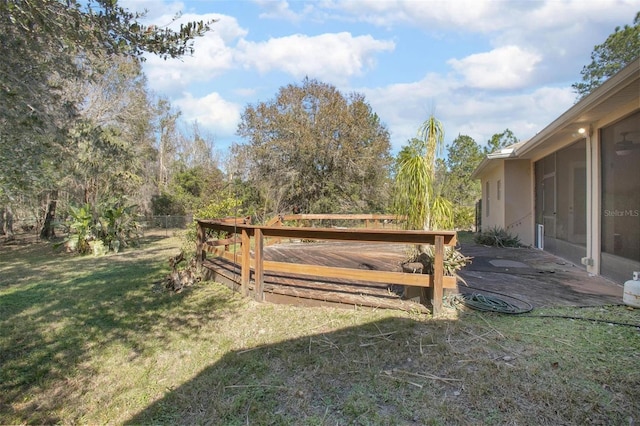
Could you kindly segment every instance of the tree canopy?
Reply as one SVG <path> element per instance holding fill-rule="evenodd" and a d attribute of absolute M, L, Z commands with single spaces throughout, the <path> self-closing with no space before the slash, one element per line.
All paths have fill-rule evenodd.
<path fill-rule="evenodd" d="M 490 154 L 499 150 L 506 147 L 519 142 L 518 138 L 514 134 L 511 130 L 507 128 L 503 132 L 494 134 L 491 138 L 487 143 L 483 150 L 484 154 Z"/>
<path fill-rule="evenodd" d="M 16 206 L 38 219 L 43 239 L 53 236 L 52 226 L 58 201 L 63 201 L 68 212 L 90 211 L 94 214 L 133 211 L 125 207 L 125 197 L 149 206 L 154 189 L 149 187 L 155 175 L 155 168 L 149 167 L 155 160 L 156 111 L 140 67 L 143 52 L 169 59 L 192 53 L 193 39 L 209 31 L 211 22 L 191 22 L 181 25 L 177 31 L 141 23 L 142 14 L 132 13 L 118 5 L 117 0 L 7 0 L 0 3 L 0 165 L 0 209 L 3 213 L 6 233 Z M 72 210 L 71 205 L 85 204 L 83 209 Z"/>
<path fill-rule="evenodd" d="M 622 27 L 616 27 L 613 33 L 609 35 L 603 43 L 595 46 L 591 56 L 591 63 L 583 67 L 581 73 L 582 77 L 582 81 L 573 84 L 572 87 L 578 95 L 578 99 L 583 98 L 597 88 L 607 79 L 616 73 L 625 66 L 640 56 L 640 11 L 635 16 L 632 26 L 626 25 Z"/>
<path fill-rule="evenodd" d="M 210 22 L 193 22 L 182 25 L 178 31 L 140 24 L 141 15 L 119 7 L 116 0 L 63 1 L 57 0 L 7 0 L 0 3 L 0 139 L 0 197 L 10 197 L 50 179 L 46 172 L 48 163 L 56 164 L 64 158 L 70 142 L 68 131 L 77 125 L 84 93 L 69 90 L 76 82 L 96 79 L 103 71 L 104 57 L 126 56 L 139 59 L 144 52 L 157 54 L 165 58 L 178 57 L 191 52 L 193 38 L 202 35 L 209 30 Z"/>
<path fill-rule="evenodd" d="M 470 177 L 482 160 L 484 154 L 474 139 L 466 135 L 459 135 L 447 149 L 446 168 L 442 185 L 442 195 L 452 202 L 454 214 L 454 226 L 459 229 L 468 229 L 473 226 L 475 219 L 475 203 L 481 196 L 480 182 Z"/>
<path fill-rule="evenodd" d="M 281 88 L 274 99 L 245 107 L 237 133 L 248 141 L 233 148 L 239 171 L 261 195 L 264 214 L 287 212 L 294 209 L 306 212 L 328 213 L 335 212 L 380 212 L 384 207 L 388 193 L 387 185 L 391 160 L 390 153 L 389 133 L 361 94 L 353 93 L 344 96 L 334 86 L 306 78 L 300 86 L 291 84 Z"/>

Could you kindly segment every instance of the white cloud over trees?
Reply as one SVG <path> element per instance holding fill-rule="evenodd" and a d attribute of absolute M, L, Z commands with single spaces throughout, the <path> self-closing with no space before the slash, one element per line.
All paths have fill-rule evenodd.
<path fill-rule="evenodd" d="M 216 18 L 213 30 L 195 43 L 196 55 L 179 61 L 164 61 L 149 57 L 144 69 L 154 90 L 172 95 L 187 117 L 196 117 L 205 126 L 204 116 L 213 117 L 220 127 L 214 131 L 222 136 L 232 137 L 242 105 L 272 96 L 280 87 L 308 76 L 334 85 L 346 92 L 354 90 L 363 93 L 392 134 L 395 149 L 414 136 L 418 126 L 433 111 L 443 122 L 452 140 L 459 133 L 466 133 L 481 143 L 508 127 L 520 138 L 530 138 L 576 100 L 569 86 L 576 80 L 594 45 L 603 41 L 616 26 L 631 22 L 638 4 L 628 0 L 514 2 L 510 1 L 469 1 L 439 2 L 397 1 L 247 2 L 241 5 L 252 12 L 195 14 L 192 3 L 165 3 L 157 1 L 141 3 L 154 12 L 153 21 L 168 22 L 177 9 L 188 11 L 178 22 Z M 443 41 L 461 34 L 481 46 L 470 53 L 452 53 L 435 66 L 430 59 Z M 412 80 L 394 79 L 394 70 L 403 71 L 408 67 L 415 69 Z M 385 65 L 385 78 L 379 78 L 381 65 Z M 209 3 L 213 13 L 220 3 Z"/>

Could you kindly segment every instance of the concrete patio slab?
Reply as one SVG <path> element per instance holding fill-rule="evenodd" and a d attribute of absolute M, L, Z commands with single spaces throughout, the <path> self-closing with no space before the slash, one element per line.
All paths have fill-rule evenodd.
<path fill-rule="evenodd" d="M 531 248 L 498 248 L 468 243 L 462 245 L 460 249 L 462 253 L 473 258 L 472 263 L 463 269 L 460 274 L 469 286 L 460 283 L 459 288 L 460 293 L 478 293 L 492 295 L 498 297 L 505 296 L 505 300 L 517 304 L 518 300 L 525 302 L 536 308 L 566 306 L 592 306 L 616 304 L 622 304 L 623 286 L 602 277 L 589 274 L 582 266 L 575 265 L 563 259 L 546 252 Z"/>

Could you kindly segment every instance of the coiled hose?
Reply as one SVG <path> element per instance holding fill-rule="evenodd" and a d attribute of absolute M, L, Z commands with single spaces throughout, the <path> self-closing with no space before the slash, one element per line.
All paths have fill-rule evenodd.
<path fill-rule="evenodd" d="M 488 312 L 494 312 L 508 314 L 520 314 L 527 313 L 533 310 L 533 306 L 529 303 L 525 301 L 511 296 L 507 296 L 511 299 L 517 300 L 523 307 L 494 296 L 478 293 L 463 293 L 456 297 L 458 302 L 470 308 L 477 310 Z"/>

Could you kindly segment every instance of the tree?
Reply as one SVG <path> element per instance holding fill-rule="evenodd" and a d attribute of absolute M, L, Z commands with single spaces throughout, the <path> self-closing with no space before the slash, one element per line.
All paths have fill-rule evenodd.
<path fill-rule="evenodd" d="M 167 99 L 162 98 L 158 100 L 156 114 L 157 112 L 157 131 L 159 135 L 157 146 L 158 169 L 157 184 L 161 190 L 166 190 L 169 184 L 171 176 L 172 164 L 177 155 L 178 145 L 179 140 L 177 126 L 177 121 L 181 114 L 180 112 L 173 109 L 170 103 Z"/>
<path fill-rule="evenodd" d="M 478 144 L 470 137 L 466 135 L 459 135 L 448 148 L 447 153 L 445 177 L 443 184 L 443 196 L 453 203 L 454 217 L 454 226 L 459 229 L 470 228 L 474 223 L 475 202 L 481 197 L 481 189 L 478 181 L 470 177 L 482 160 L 483 154 Z"/>
<path fill-rule="evenodd" d="M 577 100 L 582 99 L 602 84 L 605 80 L 613 75 L 637 58 L 640 54 L 640 12 L 638 12 L 633 22 L 633 26 L 626 25 L 622 28 L 616 27 L 613 33 L 608 36 L 604 43 L 595 46 L 591 56 L 591 63 L 583 67 L 581 72 L 582 78 L 582 82 L 572 83 L 572 87 L 578 96 Z"/>
<path fill-rule="evenodd" d="M 101 74 L 99 62 L 104 57 L 126 56 L 139 59 L 145 51 L 167 58 L 181 56 L 192 52 L 192 40 L 208 31 L 210 22 L 192 22 L 182 25 L 178 31 L 140 24 L 143 15 L 131 13 L 117 5 L 117 0 L 62 1 L 58 0 L 6 0 L 0 3 L 0 137 L 0 204 L 12 203 L 21 193 L 37 194 L 43 188 L 48 190 L 56 180 L 58 166 L 69 157 L 74 141 L 69 136 L 69 131 L 78 128 L 82 98 L 81 94 L 66 90 L 70 82 L 94 79 Z"/>
<path fill-rule="evenodd" d="M 133 58 L 113 55 L 100 61 L 101 69 L 96 77 L 74 89 L 83 94 L 84 101 L 79 114 L 82 120 L 78 122 L 71 133 L 76 151 L 71 157 L 71 166 L 76 177 L 85 203 L 95 204 L 109 197 L 117 195 L 135 194 L 144 179 L 145 161 L 151 156 L 154 137 L 152 124 L 153 118 L 152 101 L 146 87 L 146 79 L 142 73 L 139 62 Z"/>
<path fill-rule="evenodd" d="M 263 215 L 291 211 L 296 207 L 305 212 L 327 213 L 336 212 L 365 212 L 382 211 L 386 203 L 386 187 L 391 160 L 388 131 L 367 103 L 363 95 L 355 93 L 344 96 L 333 86 L 306 78 L 301 85 L 289 85 L 280 89 L 274 100 L 245 107 L 237 134 L 247 139 L 247 143 L 234 146 L 234 156 L 240 158 L 243 169 L 235 172 L 247 178 L 253 187 L 259 190 L 264 201 Z"/>
<path fill-rule="evenodd" d="M 441 122 L 432 114 L 421 126 L 418 132 L 418 137 L 411 140 L 407 146 L 403 147 L 397 157 L 394 199 L 394 209 L 398 214 L 407 216 L 407 226 L 411 229 L 441 229 L 450 227 L 452 218 L 451 203 L 441 196 L 440 188 L 436 185 L 436 156 L 443 151 L 444 143 L 444 129 Z"/>
<path fill-rule="evenodd" d="M 214 141 L 212 136 L 203 133 L 196 121 L 187 130 L 178 130 L 176 121 L 178 116 L 172 112 L 168 101 L 162 100 L 161 104 L 166 107 L 158 110 L 162 113 L 159 121 L 158 168 L 158 194 L 154 194 L 152 202 L 152 209 L 154 214 L 161 214 L 182 215 L 188 212 L 192 213 L 218 197 L 214 194 L 225 185 L 223 173 L 218 167 L 218 161 L 214 154 Z"/>
<path fill-rule="evenodd" d="M 514 134 L 511 130 L 507 128 L 501 133 L 497 133 L 493 135 L 484 148 L 483 151 L 485 155 L 490 154 L 499 150 L 506 147 L 519 142 L 518 138 Z"/>
<path fill-rule="evenodd" d="M 145 179 L 145 161 L 150 158 L 153 137 L 152 128 L 152 109 L 146 87 L 146 80 L 143 75 L 138 61 L 130 57 L 113 55 L 107 58 L 93 59 L 96 74 L 92 79 L 68 83 L 65 91 L 77 94 L 84 100 L 78 109 L 78 117 L 68 131 L 65 144 L 65 155 L 57 161 L 49 173 L 50 179 L 40 181 L 40 192 L 46 195 L 42 209 L 44 219 L 40 234 L 42 238 L 53 238 L 53 220 L 56 214 L 58 196 L 60 189 L 72 194 L 78 203 L 94 206 L 109 199 L 120 198 L 130 195 L 132 199 L 140 200 L 139 189 Z"/>

